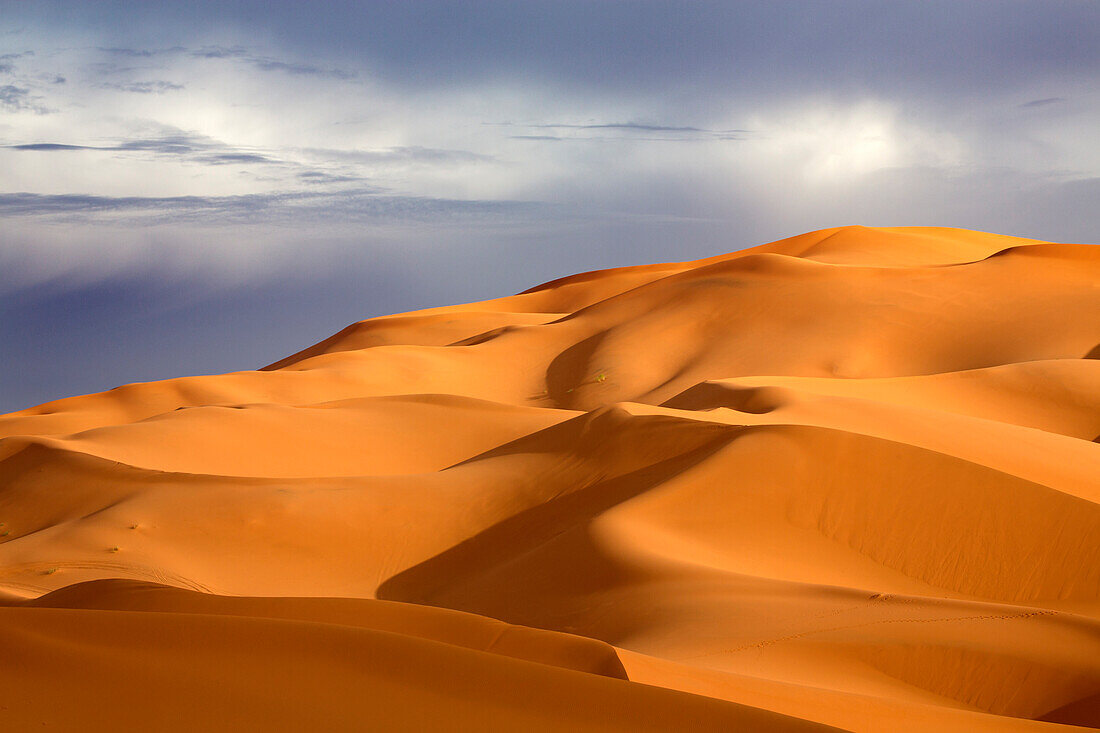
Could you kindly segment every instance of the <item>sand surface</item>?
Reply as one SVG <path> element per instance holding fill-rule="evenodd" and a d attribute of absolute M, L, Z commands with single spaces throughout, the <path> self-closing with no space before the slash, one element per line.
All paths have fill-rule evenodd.
<path fill-rule="evenodd" d="M 0 416 L 0 729 L 102 731 L 452 730 L 1047 731 L 1100 727 L 1100 246 L 1048 243 L 953 229 L 851 227 L 820 231 L 709 259 L 579 274 L 510 297 L 366 320 L 262 370 L 129 385 Z"/>

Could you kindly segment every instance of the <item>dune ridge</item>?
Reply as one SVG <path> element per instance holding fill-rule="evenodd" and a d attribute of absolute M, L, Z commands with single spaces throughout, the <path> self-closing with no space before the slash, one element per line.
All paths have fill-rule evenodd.
<path fill-rule="evenodd" d="M 7 659 L 0 667 L 0 723 L 77 730 L 259 729 L 1056 731 L 1100 727 L 1100 249 L 952 229 L 843 227 L 811 233 L 703 260 L 589 272 L 555 280 L 514 296 L 364 320 L 261 370 L 130 385 L 0 415 L 0 634 Z"/>

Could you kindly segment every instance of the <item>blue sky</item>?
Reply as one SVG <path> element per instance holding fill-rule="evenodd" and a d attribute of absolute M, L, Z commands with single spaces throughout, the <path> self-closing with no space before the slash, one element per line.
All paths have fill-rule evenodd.
<path fill-rule="evenodd" d="M 114 3 L 0 2 L 0 383 L 0 411 L 138 380 L 260 367 L 368 316 L 501 295 L 571 272 L 626 264 L 695 258 L 838 224 L 959 226 L 1059 241 L 1096 241 L 1100 222 L 1100 4 L 1093 2 L 932 2 L 702 2 Z"/>

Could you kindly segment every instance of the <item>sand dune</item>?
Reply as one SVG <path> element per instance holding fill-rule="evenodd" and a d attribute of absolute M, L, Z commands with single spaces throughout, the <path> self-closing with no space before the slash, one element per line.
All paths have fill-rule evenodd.
<path fill-rule="evenodd" d="M 0 720 L 19 728 L 205 730 L 283 729 L 1053 731 L 1100 724 L 1100 248 L 947 229 L 850 227 L 816 232 L 705 260 L 582 273 L 506 298 L 365 320 L 262 370 L 131 385 L 0 416 L 0 633 L 4 650 Z"/>

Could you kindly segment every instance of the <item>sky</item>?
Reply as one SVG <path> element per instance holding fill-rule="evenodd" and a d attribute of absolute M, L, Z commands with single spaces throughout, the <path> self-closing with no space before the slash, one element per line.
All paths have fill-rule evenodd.
<path fill-rule="evenodd" d="M 729 2 L 478 2 L 0 2 L 0 412 L 136 381 L 259 368 L 366 317 L 506 295 L 563 275 L 605 267 L 700 258 L 834 225 L 954 226 L 1054 241 L 1100 242 L 1100 2 L 1033 1 Z"/>

